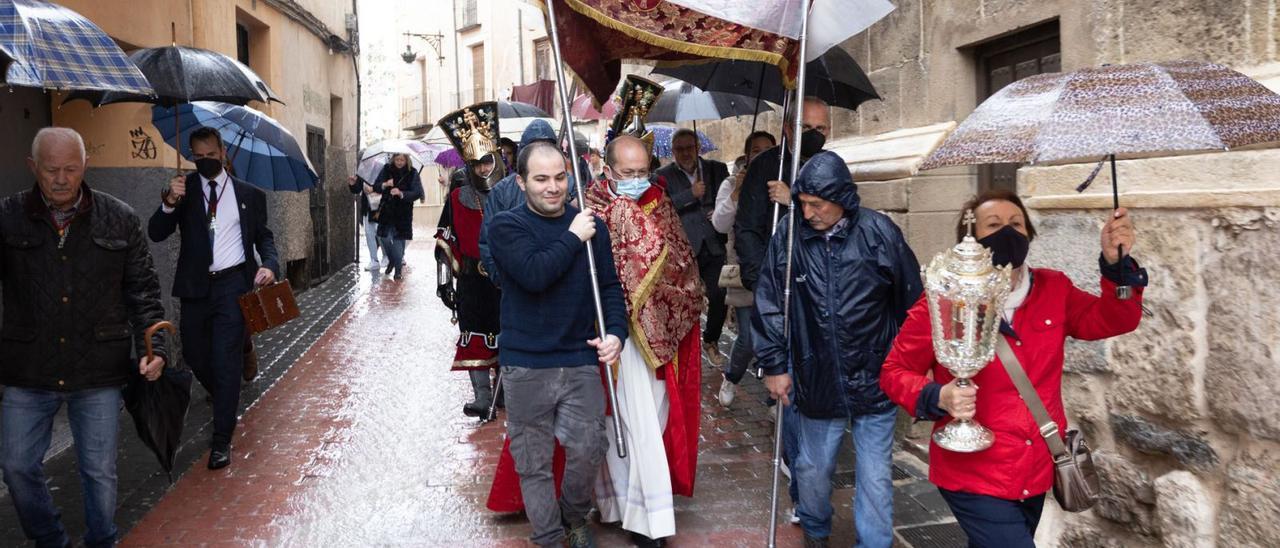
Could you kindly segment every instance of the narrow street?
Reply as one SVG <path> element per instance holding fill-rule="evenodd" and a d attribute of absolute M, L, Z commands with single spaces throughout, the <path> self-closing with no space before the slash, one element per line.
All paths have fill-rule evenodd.
<path fill-rule="evenodd" d="M 188 467 L 167 491 L 165 476 L 137 441 L 131 424 L 122 423 L 120 522 L 124 546 L 382 546 L 522 546 L 531 530 L 523 516 L 493 514 L 484 505 L 505 432 L 502 419 L 483 425 L 460 413 L 471 392 L 466 376 L 446 371 L 456 331 L 436 296 L 431 242 L 419 239 L 409 247 L 407 278 L 398 283 L 350 266 L 323 285 L 302 295 L 304 316 L 258 340 L 267 366 L 263 377 L 245 390 L 244 412 L 234 442 L 233 465 L 213 472 L 204 467 L 209 410 L 202 389 L 196 387 L 179 467 Z M 749 375 L 732 407 L 726 410 L 714 399 L 720 376 L 710 367 L 704 367 L 702 438 L 695 498 L 677 500 L 677 533 L 670 546 L 763 546 L 767 535 L 772 417 L 763 404 L 763 386 Z M 938 541 L 963 538 L 922 476 L 919 461 L 904 454 L 895 461 L 899 539 L 902 546 L 959 546 Z M 72 457 L 64 452 L 47 463 L 56 498 L 74 535 L 83 527 Z M 836 536 L 854 538 L 848 505 L 852 490 L 852 461 L 846 457 L 837 476 Z M 626 535 L 615 527 L 596 526 L 601 546 L 629 546 Z M 779 546 L 800 546 L 800 528 L 783 523 L 779 527 Z M 3 516 L 5 545 L 23 539 L 13 514 Z M 430 234 L 424 219 L 418 219 L 420 233 Z"/>

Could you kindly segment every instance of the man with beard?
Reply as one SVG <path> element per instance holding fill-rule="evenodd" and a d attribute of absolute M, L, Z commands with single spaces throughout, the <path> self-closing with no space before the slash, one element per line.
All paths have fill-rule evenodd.
<path fill-rule="evenodd" d="M 586 517 L 591 507 L 591 488 L 607 445 L 605 440 L 604 393 L 598 364 L 614 365 L 627 335 L 626 312 L 607 233 L 589 209 L 581 211 L 566 205 L 568 180 L 565 156 L 550 143 L 535 143 L 520 152 L 517 163 L 519 185 L 526 195 L 526 206 L 498 214 L 490 227 L 491 249 L 503 287 L 501 311 L 504 331 L 500 342 L 503 390 L 506 394 L 510 456 L 514 457 L 523 507 L 533 527 L 532 542 L 541 546 L 558 546 L 565 537 L 572 548 L 595 546 Z M 590 293 L 592 281 L 584 244 L 592 246 L 596 262 L 605 333 L 599 333 Z M 554 454 L 557 441 L 565 454 L 559 500 L 556 495 Z M 500 478 L 495 478 L 495 490 L 500 489 Z"/>

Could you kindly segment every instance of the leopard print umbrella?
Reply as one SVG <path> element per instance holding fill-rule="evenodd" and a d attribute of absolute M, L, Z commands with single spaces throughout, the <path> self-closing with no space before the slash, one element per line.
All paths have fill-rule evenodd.
<path fill-rule="evenodd" d="M 1102 66 L 1070 72 L 1036 75 L 1010 84 L 982 103 L 921 165 L 922 170 L 959 165 L 995 163 L 1069 163 L 1098 160 L 1109 156 L 1134 157 L 1222 150 L 1258 143 L 1280 142 L 1280 97 L 1253 79 L 1219 64 L 1191 61 Z"/>

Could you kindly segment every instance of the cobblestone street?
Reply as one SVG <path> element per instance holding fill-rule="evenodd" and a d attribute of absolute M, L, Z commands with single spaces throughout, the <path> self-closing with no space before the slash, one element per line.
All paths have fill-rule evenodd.
<path fill-rule="evenodd" d="M 178 468 L 187 468 L 172 486 L 137 441 L 131 424 L 121 423 L 120 521 L 124 546 L 350 546 L 395 545 L 522 546 L 531 530 L 522 515 L 497 515 L 483 507 L 505 432 L 502 419 L 483 425 L 462 415 L 461 408 L 471 395 L 465 375 L 446 371 L 457 329 L 436 297 L 430 242 L 418 241 L 409 246 L 407 278 L 397 283 L 352 266 L 300 297 L 303 317 L 258 339 L 265 366 L 263 376 L 246 389 L 231 467 L 214 472 L 205 468 L 209 413 L 202 389 L 196 387 Z M 772 415 L 763 404 L 763 385 L 748 375 L 730 409 L 715 401 L 720 374 L 708 365 L 704 369 L 702 438 L 695 498 L 677 500 L 677 532 L 670 546 L 763 546 L 767 535 Z M 900 546 L 959 546 L 963 539 L 915 458 L 903 453 L 895 459 L 896 509 Z M 69 451 L 50 458 L 47 467 L 68 528 L 75 535 L 83 530 L 78 483 Z M 837 477 L 835 539 L 853 539 L 849 502 L 852 492 L 852 460 L 845 453 Z M 5 545 L 23 540 L 9 501 L 0 501 Z M 615 527 L 596 526 L 601 546 L 627 546 L 627 536 Z M 779 527 L 779 546 L 800 546 L 801 530 L 784 522 Z"/>

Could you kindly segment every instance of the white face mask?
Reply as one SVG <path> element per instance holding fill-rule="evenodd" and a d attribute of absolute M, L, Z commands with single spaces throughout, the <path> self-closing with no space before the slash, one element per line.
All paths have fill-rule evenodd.
<path fill-rule="evenodd" d="M 637 177 L 635 178 L 614 181 L 616 182 L 616 192 L 621 195 L 629 197 L 634 200 L 638 200 L 651 185 L 649 177 Z"/>

